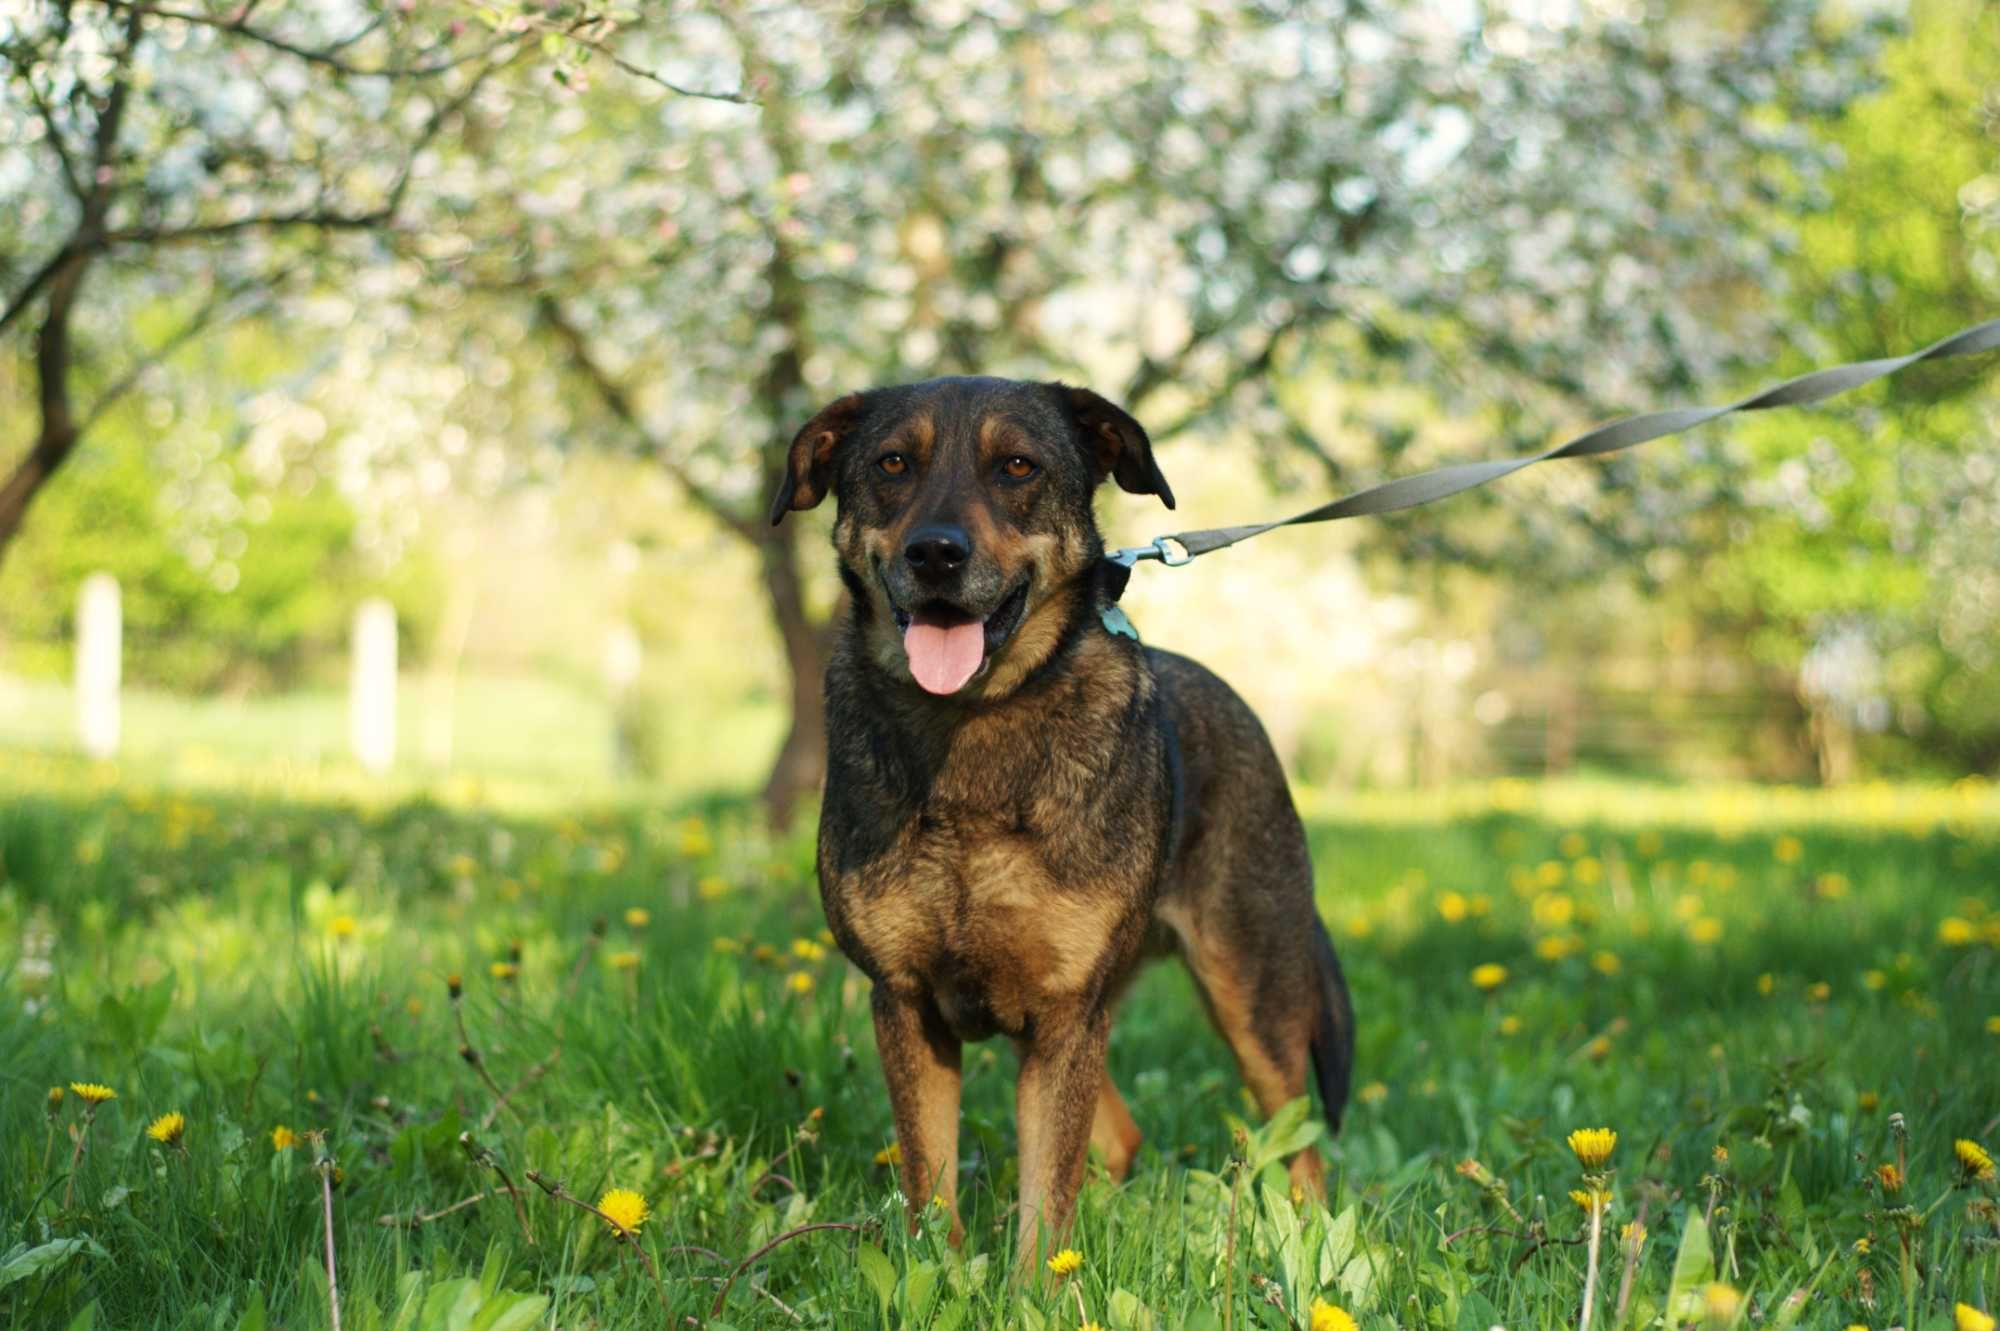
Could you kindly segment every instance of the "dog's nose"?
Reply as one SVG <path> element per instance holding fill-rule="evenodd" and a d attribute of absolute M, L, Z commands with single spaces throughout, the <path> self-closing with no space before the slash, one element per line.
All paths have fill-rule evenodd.
<path fill-rule="evenodd" d="M 970 538 L 962 527 L 950 524 L 934 524 L 921 527 L 912 533 L 905 547 L 905 557 L 912 570 L 922 577 L 936 579 L 958 572 L 970 556 Z"/>

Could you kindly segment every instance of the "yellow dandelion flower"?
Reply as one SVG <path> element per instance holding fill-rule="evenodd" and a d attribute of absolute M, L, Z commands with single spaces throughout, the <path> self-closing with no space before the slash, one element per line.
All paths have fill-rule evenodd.
<path fill-rule="evenodd" d="M 1316 1297 L 1311 1303 L 1309 1310 L 1309 1331 L 1357 1331 L 1357 1322 L 1344 1308 Z"/>
<path fill-rule="evenodd" d="M 1616 1145 L 1617 1133 L 1609 1128 L 1587 1128 L 1574 1130 L 1566 1139 L 1568 1145 L 1581 1165 L 1588 1169 L 1600 1169 L 1607 1163 Z"/>
<path fill-rule="evenodd" d="M 1466 919 L 1470 912 L 1470 902 L 1464 895 L 1456 891 L 1448 891 L 1438 899 L 1437 909 L 1440 916 L 1446 923 L 1457 923 Z"/>
<path fill-rule="evenodd" d="M 1548 928 L 1561 928 L 1571 923 L 1576 914 L 1574 899 L 1566 893 L 1548 892 L 1537 896 L 1531 905 L 1531 914 L 1536 925 Z"/>
<path fill-rule="evenodd" d="M 1809 985 L 1806 991 L 1806 996 L 1809 1002 L 1818 1003 L 1824 1003 L 1830 998 L 1831 988 L 1829 983 L 1821 981 Z"/>
<path fill-rule="evenodd" d="M 1556 934 L 1541 938 L 1536 942 L 1535 952 L 1538 958 L 1552 962 L 1560 961 L 1582 949 L 1583 945 L 1582 940 L 1573 934 Z"/>
<path fill-rule="evenodd" d="M 691 817 L 681 824 L 679 839 L 679 851 L 686 858 L 704 858 L 713 852 L 713 841 L 705 823 L 697 817 Z"/>
<path fill-rule="evenodd" d="M 1088 1320 L 1080 1324 L 1079 1331 L 1105 1331 L 1103 1325 L 1092 1320 Z"/>
<path fill-rule="evenodd" d="M 1535 870 L 1533 881 L 1542 888 L 1552 888 L 1558 886 L 1564 881 L 1567 871 L 1565 865 L 1558 861 L 1543 861 Z"/>
<path fill-rule="evenodd" d="M 1645 1225 L 1635 1221 L 1621 1226 L 1620 1239 L 1635 1254 L 1642 1249 L 1648 1237 L 1648 1231 Z"/>
<path fill-rule="evenodd" d="M 741 954 L 744 949 L 742 943 L 737 939 L 726 937 L 719 937 L 714 939 L 711 945 L 713 951 L 720 954 Z"/>
<path fill-rule="evenodd" d="M 1987 1018 L 1985 1022 L 1985 1029 L 1987 1033 L 1995 1035 L 2000 1035 L 2000 1015 L 1992 1015 Z"/>
<path fill-rule="evenodd" d="M 1954 1331 L 1995 1331 L 1996 1322 L 1994 1317 L 1963 1303 L 1957 1303 L 1954 1308 Z"/>
<path fill-rule="evenodd" d="M 1869 969 L 1862 974 L 1863 986 L 1871 992 L 1878 992 L 1884 989 L 1888 982 L 1887 974 L 1882 969 Z"/>
<path fill-rule="evenodd" d="M 49 1087 L 46 1099 L 46 1111 L 51 1120 L 59 1113 L 65 1098 L 65 1090 L 60 1086 Z"/>
<path fill-rule="evenodd" d="M 327 924 L 327 931 L 334 939 L 351 939 L 358 931 L 358 923 L 351 914 L 340 914 L 332 917 Z"/>
<path fill-rule="evenodd" d="M 620 951 L 609 954 L 607 961 L 613 968 L 623 970 L 632 970 L 637 968 L 641 961 L 641 954 L 635 951 Z"/>
<path fill-rule="evenodd" d="M 1709 1320 L 1722 1323 L 1728 1323 L 1734 1320 L 1741 1306 L 1742 1296 L 1734 1287 L 1722 1282 L 1712 1282 L 1703 1289 L 1703 1300 L 1704 1310 Z"/>
<path fill-rule="evenodd" d="M 633 929 L 643 929 L 649 925 L 652 917 L 647 909 L 635 906 L 627 909 L 624 913 L 624 919 L 627 926 Z"/>
<path fill-rule="evenodd" d="M 182 1112 L 174 1111 L 162 1115 L 152 1121 L 146 1129 L 146 1135 L 154 1141 L 164 1145 L 175 1146 L 181 1144 L 187 1123 Z"/>
<path fill-rule="evenodd" d="M 635 1231 L 643 1224 L 649 1213 L 647 1202 L 642 1195 L 629 1189 L 614 1188 L 605 1192 L 598 1201 L 597 1209 L 620 1229 L 628 1233 Z"/>
<path fill-rule="evenodd" d="M 778 956 L 777 950 L 768 943 L 759 943 L 751 951 L 752 960 L 767 964 L 776 960 Z"/>
<path fill-rule="evenodd" d="M 1360 1088 L 1356 1093 L 1356 1099 L 1358 1103 L 1366 1105 L 1379 1104 L 1389 1096 L 1389 1088 L 1382 1081 L 1371 1081 Z"/>
<path fill-rule="evenodd" d="M 1757 992 L 1762 996 L 1769 996 L 1775 991 L 1775 977 L 1770 972 L 1759 974 L 1756 984 Z"/>
<path fill-rule="evenodd" d="M 822 960 L 826 954 L 825 946 L 809 938 L 794 939 L 790 946 L 791 953 L 795 958 L 808 962 L 816 962 Z"/>
<path fill-rule="evenodd" d="M 1785 835 L 1778 838 L 1773 847 L 1774 856 L 1781 864 L 1792 864 L 1798 862 L 1802 856 L 1803 848 L 1801 841 L 1795 836 Z"/>
<path fill-rule="evenodd" d="M 1480 990 L 1489 992 L 1497 988 L 1507 980 L 1509 973 L 1505 966 L 1489 962 L 1474 967 L 1470 973 L 1471 983 Z"/>
<path fill-rule="evenodd" d="M 892 1143 L 877 1151 L 874 1156 L 874 1163 L 883 1166 L 892 1166 L 900 1164 L 901 1158 L 900 1143 Z"/>
<path fill-rule="evenodd" d="M 1696 918 L 1689 924 L 1689 936 L 1692 942 L 1703 945 L 1710 945 L 1720 940 L 1723 934 L 1723 927 L 1720 920 L 1712 916 L 1703 915 Z"/>
<path fill-rule="evenodd" d="M 78 1082 L 71 1082 L 69 1089 L 92 1108 L 113 1099 L 117 1098 L 115 1090 L 103 1084 Z"/>
<path fill-rule="evenodd" d="M 1570 832 L 1562 837 L 1558 847 L 1561 854 L 1570 859 L 1575 859 L 1582 855 L 1587 847 L 1587 841 L 1580 833 Z"/>
<path fill-rule="evenodd" d="M 1938 941 L 1943 945 L 1955 947 L 1969 946 L 1978 940 L 1978 929 L 1971 921 L 1957 916 L 1950 916 L 1941 921 L 1938 928 Z"/>
<path fill-rule="evenodd" d="M 1844 1331 L 1871 1331 L 1866 1325 L 1857 1323 L 1858 1324 L 1850 1324 Z"/>
<path fill-rule="evenodd" d="M 1608 977 L 1618 975 L 1622 969 L 1622 960 L 1617 954 L 1608 950 L 1599 950 L 1592 955 L 1591 962 L 1593 969 Z"/>
<path fill-rule="evenodd" d="M 506 961 L 496 961 L 489 964 L 489 974 L 495 981 L 508 982 L 514 981 L 518 975 L 518 966 L 514 963 Z"/>
<path fill-rule="evenodd" d="M 1873 1113 L 1879 1106 L 1879 1094 L 1873 1091 L 1863 1091 L 1857 1095 L 1857 1108 L 1864 1113 Z"/>
<path fill-rule="evenodd" d="M 1083 1263 L 1083 1258 L 1077 1250 L 1066 1248 L 1059 1251 L 1047 1260 L 1047 1268 L 1058 1277 L 1067 1277 L 1080 1269 Z"/>
<path fill-rule="evenodd" d="M 1824 873 L 1815 881 L 1815 891 L 1822 899 L 1833 900 L 1843 899 L 1849 894 L 1850 882 L 1845 876 L 1839 873 Z"/>
<path fill-rule="evenodd" d="M 1607 1211 L 1611 1208 L 1614 1198 L 1608 1190 L 1571 1190 L 1568 1195 L 1571 1201 L 1587 1213 L 1593 1210 Z"/>
<path fill-rule="evenodd" d="M 1959 1166 L 1970 1179 L 1989 1180 L 1995 1178 L 1995 1167 L 1993 1159 L 1978 1142 L 1967 1139 L 1957 1139 L 1954 1144 L 1954 1154 Z"/>
<path fill-rule="evenodd" d="M 719 875 L 709 875 L 701 878 L 697 885 L 697 893 L 703 900 L 710 901 L 718 900 L 729 893 L 729 882 Z"/>
<path fill-rule="evenodd" d="M 1711 1155 L 1713 1162 L 1719 1166 L 1727 1164 L 1730 1158 L 1730 1154 L 1726 1145 L 1719 1143 L 1713 1148 Z"/>
<path fill-rule="evenodd" d="M 1902 1171 L 1895 1163 L 1883 1163 L 1876 1168 L 1875 1173 L 1878 1182 L 1883 1192 L 1891 1195 L 1900 1193 L 1904 1185 L 1904 1176 Z"/>
<path fill-rule="evenodd" d="M 1872 1249 L 1872 1239 L 1865 1236 L 1856 1240 L 1853 1246 L 1854 1252 L 1860 1255 L 1867 1255 Z"/>
<path fill-rule="evenodd" d="M 274 1151 L 283 1151 L 293 1149 L 299 1145 L 300 1136 L 287 1126 L 281 1124 L 274 1127 L 271 1134 L 271 1140 Z"/>
<path fill-rule="evenodd" d="M 1502 1017 L 1498 1028 L 1501 1035 L 1505 1037 L 1511 1037 L 1518 1034 L 1522 1028 L 1522 1022 L 1519 1016 L 1513 1014 L 1509 1014 Z"/>
<path fill-rule="evenodd" d="M 793 994 L 806 995 L 812 993 L 814 986 L 814 978 L 810 973 L 801 971 L 792 973 L 786 977 L 786 986 Z"/>
<path fill-rule="evenodd" d="M 1603 870 L 1601 861 L 1596 856 L 1584 856 L 1577 860 L 1573 867 L 1574 877 L 1580 886 L 1594 886 L 1602 880 Z"/>

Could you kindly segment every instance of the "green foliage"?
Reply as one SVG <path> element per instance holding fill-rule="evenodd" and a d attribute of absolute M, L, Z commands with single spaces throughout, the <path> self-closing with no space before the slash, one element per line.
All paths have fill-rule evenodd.
<path fill-rule="evenodd" d="M 417 803 L 359 806 L 109 789 L 44 765 L 0 796 L 0 1272 L 0 1319 L 20 1326 L 317 1327 L 326 1320 L 321 1156 L 342 1171 L 332 1197 L 344 1325 L 361 1328 L 717 1325 L 745 1330 L 805 1325 L 1070 1330 L 1086 1317 L 1120 1331 L 1306 1327 L 1315 1300 L 1345 1307 L 1365 1327 L 1573 1326 L 1585 1273 L 1571 1128 L 1616 1128 L 1596 1327 L 1878 1324 L 1909 1301 L 1917 1327 L 1948 1322 L 1952 1303 L 1991 1304 L 1991 1185 L 1964 1180 L 1951 1141 L 1982 1136 L 1994 1112 L 1990 1021 L 2000 1010 L 2000 914 L 1970 893 L 2000 870 L 2000 807 L 1988 786 L 1821 796 L 1613 789 L 1579 813 L 1561 792 L 1507 784 L 1457 800 L 1329 807 L 1309 816 L 1324 911 L 1340 941 L 1359 1018 L 1358 1093 L 1332 1151 L 1327 1205 L 1290 1195 L 1283 1154 L 1325 1131 L 1303 1101 L 1260 1125 L 1184 977 L 1165 967 L 1141 977 L 1113 1035 L 1111 1065 L 1149 1142 L 1124 1186 L 1093 1172 L 1071 1238 L 1083 1264 L 1073 1277 L 1011 1282 L 1012 1066 L 1004 1050 L 967 1050 L 960 1252 L 934 1208 L 909 1232 L 892 1170 L 873 1161 L 892 1131 L 872 1049 L 865 983 L 821 942 L 807 838 L 769 842 L 750 808 L 619 807 L 551 818 Z M 633 1248 L 527 1175 L 575 1199 L 632 1187 L 652 1205 Z M 80 1078 L 114 1085 L 72 1172 L 73 1098 L 50 1123 L 43 1091 Z M 167 1109 L 187 1114 L 184 1150 L 151 1143 L 142 1128 Z M 1884 1196 L 1872 1168 L 1901 1154 L 1908 1185 Z M 1907 1201 L 1915 1261 L 1900 1261 L 1897 1206 Z M 1653 1238 L 1632 1250 L 1618 1232 L 1642 1213 Z M 1490 991 L 1468 979 L 1482 962 L 1508 971 Z M 306 1139 L 274 1150 L 279 1124 Z M 1632 1294 L 1616 1316 L 1629 1251 Z"/>
<path fill-rule="evenodd" d="M 244 516 L 214 529 L 166 505 L 154 450 L 122 431 L 57 475 L 36 505 L 36 521 L 0 566 L 0 623 L 6 624 L 11 670 L 50 674 L 68 672 L 78 587 L 92 572 L 110 572 L 120 581 L 128 680 L 191 692 L 300 684 L 341 654 L 355 605 L 368 594 L 388 594 L 398 605 L 408 642 L 420 646 L 430 611 L 423 561 L 414 561 L 384 577 L 355 546 L 355 514 L 326 484 L 306 493 L 264 491 L 223 471 L 205 498 Z"/>

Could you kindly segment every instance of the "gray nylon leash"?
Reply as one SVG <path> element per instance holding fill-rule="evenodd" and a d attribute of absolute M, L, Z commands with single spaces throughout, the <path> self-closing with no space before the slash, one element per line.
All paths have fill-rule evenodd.
<path fill-rule="evenodd" d="M 1150 545 L 1112 550 L 1104 558 L 1119 571 L 1110 588 L 1115 600 L 1131 570 L 1139 561 L 1158 560 L 1172 567 L 1278 528 L 1393 512 L 1436 501 L 1547 460 L 1613 453 L 1735 413 L 1815 403 L 1922 362 L 1967 356 L 2000 348 L 2000 318 L 1962 330 L 1908 355 L 1852 363 L 1811 371 L 1726 405 L 1667 409 L 1621 418 L 1540 453 L 1511 459 L 1451 465 L 1385 482 L 1289 517 L 1261 523 L 1189 531 L 1158 537 Z"/>

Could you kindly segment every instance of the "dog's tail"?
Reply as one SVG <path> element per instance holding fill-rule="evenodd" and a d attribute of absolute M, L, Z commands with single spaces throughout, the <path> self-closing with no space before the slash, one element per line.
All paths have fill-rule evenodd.
<path fill-rule="evenodd" d="M 1338 1133 L 1350 1090 L 1354 1053 L 1354 1022 L 1350 995 L 1330 936 L 1322 920 L 1319 924 L 1318 967 L 1320 986 L 1320 1009 L 1310 1045 L 1323 1111 L 1331 1131 Z"/>

